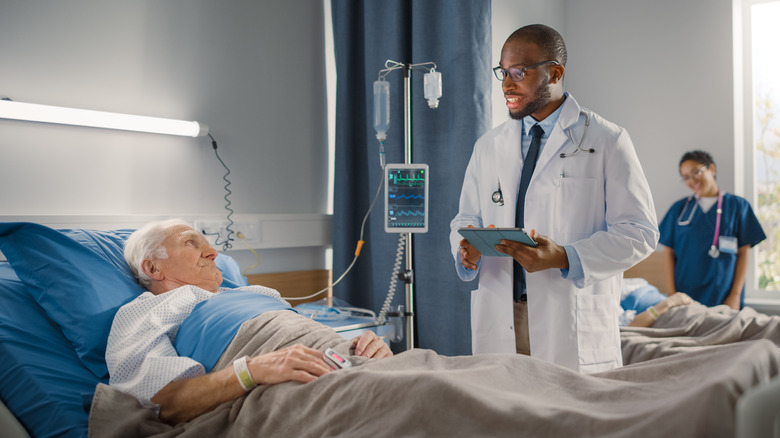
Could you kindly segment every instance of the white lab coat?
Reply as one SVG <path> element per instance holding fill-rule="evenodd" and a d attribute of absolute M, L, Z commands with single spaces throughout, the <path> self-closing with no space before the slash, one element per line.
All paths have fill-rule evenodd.
<path fill-rule="evenodd" d="M 572 152 L 575 148 L 564 130 L 570 128 L 575 141 L 580 142 L 586 120 L 576 100 L 569 94 L 564 103 L 560 115 L 541 152 L 526 195 L 524 226 L 550 238 L 560 245 L 572 245 L 581 260 L 584 278 L 579 284 L 562 277 L 561 270 L 553 269 L 527 274 L 528 311 L 531 355 L 586 373 L 598 372 L 622 366 L 618 320 L 622 272 L 648 256 L 656 248 L 659 234 L 652 196 L 629 135 L 624 129 L 590 112 L 590 124 L 582 148 L 595 148 L 595 153 L 580 152 L 572 157 L 560 158 L 561 152 Z M 461 237 L 456 230 L 469 225 L 481 226 L 514 227 L 516 202 L 522 165 L 520 120 L 510 120 L 488 132 L 477 141 L 464 178 L 458 214 L 451 223 L 450 241 L 459 273 L 464 280 L 470 275 L 460 266 L 458 248 Z M 507 257 L 483 257 L 480 262 L 478 288 L 471 295 L 472 353 L 515 353 L 512 288 L 514 259 Z M 492 193 L 498 189 L 499 179 L 505 203 L 502 207 L 492 201 Z"/>

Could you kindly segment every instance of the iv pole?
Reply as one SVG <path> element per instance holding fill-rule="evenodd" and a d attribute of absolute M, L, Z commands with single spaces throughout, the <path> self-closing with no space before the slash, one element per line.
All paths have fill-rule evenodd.
<path fill-rule="evenodd" d="M 413 64 L 399 63 L 395 61 L 387 60 L 385 64 L 386 68 L 381 72 L 386 72 L 382 79 L 392 70 L 403 69 L 404 81 L 404 164 L 412 164 L 411 113 L 411 73 L 415 70 L 423 72 L 430 72 L 422 66 L 432 66 L 431 72 L 435 72 L 436 64 L 432 62 Z M 414 277 L 413 264 L 413 241 L 411 232 L 407 232 L 405 238 L 405 270 L 400 276 L 405 285 L 405 296 L 406 310 L 404 314 L 406 318 L 406 345 L 408 351 L 415 347 L 414 339 L 415 323 Z M 429 107 L 434 108 L 438 107 L 438 98 L 441 94 L 440 82 L 438 82 L 438 95 L 433 96 L 433 100 L 429 100 Z M 430 91 L 426 89 L 425 93 L 427 98 Z"/>
<path fill-rule="evenodd" d="M 406 232 L 406 244 L 405 255 L 406 269 L 404 273 L 405 295 L 407 317 L 406 320 L 406 340 L 407 350 L 412 350 L 415 346 L 414 338 L 416 313 L 415 315 L 413 256 L 413 237 L 411 232 Z M 404 152 L 405 164 L 410 164 L 412 160 L 411 119 L 411 66 L 407 64 L 404 67 Z"/>

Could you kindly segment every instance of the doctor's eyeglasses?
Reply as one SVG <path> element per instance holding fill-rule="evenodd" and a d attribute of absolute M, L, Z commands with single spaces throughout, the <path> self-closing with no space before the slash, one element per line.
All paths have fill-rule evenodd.
<path fill-rule="evenodd" d="M 499 66 L 493 68 L 493 72 L 498 80 L 503 82 L 509 75 L 513 81 L 518 82 L 523 80 L 526 71 L 535 68 L 548 64 L 553 63 L 551 64 L 559 65 L 558 61 L 550 60 L 551 61 L 546 61 L 522 68 L 511 68 L 505 69 Z"/>

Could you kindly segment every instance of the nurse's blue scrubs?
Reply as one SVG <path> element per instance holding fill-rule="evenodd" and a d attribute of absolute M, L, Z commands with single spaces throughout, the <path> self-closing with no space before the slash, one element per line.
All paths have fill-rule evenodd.
<path fill-rule="evenodd" d="M 718 258 L 712 258 L 708 253 L 713 241 L 715 229 L 717 204 L 713 205 L 705 214 L 698 206 L 688 225 L 680 225 L 688 220 L 696 201 L 689 202 L 686 211 L 682 212 L 687 198 L 678 201 L 671 207 L 659 226 L 661 236 L 660 243 L 674 250 L 675 258 L 674 278 L 677 291 L 686 293 L 693 299 L 707 306 L 722 305 L 730 291 L 734 279 L 737 254 L 720 251 Z M 720 229 L 720 236 L 732 236 L 737 238 L 738 248 L 747 245 L 754 246 L 766 238 L 765 234 L 749 203 L 739 196 L 724 193 Z M 744 286 L 740 300 L 740 308 L 744 307 Z"/>

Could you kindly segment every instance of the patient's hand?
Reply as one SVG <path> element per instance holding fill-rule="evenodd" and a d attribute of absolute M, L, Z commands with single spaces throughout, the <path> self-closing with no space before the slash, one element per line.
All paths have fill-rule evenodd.
<path fill-rule="evenodd" d="M 324 361 L 322 352 L 302 345 L 297 344 L 271 353 L 262 354 L 248 359 L 248 366 L 253 380 L 258 384 L 272 384 L 293 381 L 307 383 L 332 370 Z"/>
<path fill-rule="evenodd" d="M 665 299 L 666 300 L 670 308 L 682 305 L 687 305 L 692 303 L 693 301 L 688 295 L 682 292 L 677 292 Z"/>
<path fill-rule="evenodd" d="M 159 419 L 170 424 L 177 424 L 194 418 L 213 409 L 220 404 L 237 398 L 245 393 L 236 377 L 232 366 L 228 366 L 218 371 L 195 377 L 172 381 L 165 386 L 152 397 L 152 402 L 160 406 Z M 309 382 L 332 370 L 324 361 L 322 352 L 300 345 L 294 345 L 283 349 L 249 358 L 246 362 L 253 380 L 258 384 L 272 384 L 290 381 Z"/>
<path fill-rule="evenodd" d="M 352 341 L 355 346 L 355 355 L 378 359 L 392 356 L 393 354 L 388 345 L 372 331 L 367 331 L 360 336 L 353 338 Z"/>

